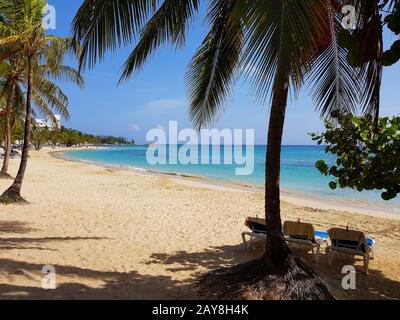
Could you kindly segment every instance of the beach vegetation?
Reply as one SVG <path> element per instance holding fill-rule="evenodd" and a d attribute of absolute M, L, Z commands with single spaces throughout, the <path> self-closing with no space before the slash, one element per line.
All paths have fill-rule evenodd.
<path fill-rule="evenodd" d="M 2 94 L 7 101 L 4 118 L 4 151 L 5 155 L 0 175 L 0 177 L 7 178 L 11 178 L 8 171 L 11 147 L 13 142 L 12 135 L 13 127 L 17 120 L 24 122 L 25 106 L 26 103 L 24 93 L 27 81 L 26 76 L 24 60 L 21 56 L 15 55 L 9 57 L 8 62 L 3 62 L 3 68 L 0 69 L 0 77 L 5 79 L 7 85 L 4 89 Z M 53 71 L 55 68 L 42 62 L 41 64 L 35 65 L 34 78 L 32 92 L 32 97 L 35 108 L 32 109 L 32 117 L 39 113 L 56 122 L 53 111 L 54 109 L 67 120 L 69 116 L 67 107 L 68 99 L 58 86 L 53 80 L 52 77 L 66 76 L 66 73 L 70 73 L 69 76 L 79 85 L 83 85 L 83 80 L 76 71 L 69 67 L 58 65 L 57 70 Z M 25 140 L 22 137 L 20 141 Z"/>
<path fill-rule="evenodd" d="M 35 125 L 33 125 L 31 141 L 36 150 L 40 150 L 44 146 L 49 146 L 54 148 L 58 146 L 61 147 L 75 147 L 92 145 L 133 145 L 135 141 L 120 137 L 108 136 L 87 134 L 75 129 L 66 128 L 62 125 L 60 129 L 51 130 L 47 127 L 43 128 Z"/>
<path fill-rule="evenodd" d="M 26 169 L 31 141 L 32 119 L 35 106 L 47 114 L 51 114 L 49 109 L 54 109 L 67 116 L 68 99 L 57 85 L 48 79 L 72 81 L 79 85 L 84 84 L 79 72 L 70 67 L 63 65 L 65 55 L 77 53 L 73 48 L 71 39 L 47 35 L 42 22 L 47 1 L 41 0 L 0 0 L 1 19 L 0 24 L 0 45 L 2 49 L 0 59 L 2 63 L 8 59 L 12 65 L 15 57 L 20 64 L 21 75 L 23 75 L 25 90 L 23 97 L 25 106 L 24 135 L 20 165 L 13 184 L 0 196 L 0 202 L 4 199 L 13 199 L 17 203 L 27 203 L 21 196 L 21 191 Z"/>
<path fill-rule="evenodd" d="M 51 132 L 48 128 L 42 128 L 38 126 L 34 125 L 33 125 L 32 129 L 32 133 L 31 142 L 35 149 L 36 150 L 40 150 L 44 144 L 45 144 L 50 140 Z"/>
<path fill-rule="evenodd" d="M 333 117 L 335 121 L 327 122 L 325 132 L 319 133 L 310 133 L 312 139 L 320 145 L 325 145 L 325 152 L 333 156 L 334 160 L 331 164 L 321 159 L 315 164 L 321 174 L 334 178 L 329 184 L 331 189 L 342 188 L 351 188 L 361 192 L 365 190 L 380 190 L 382 199 L 389 201 L 397 197 L 400 191 L 400 117 L 382 117 L 375 123 L 371 116 L 358 116 L 354 117 L 350 114 L 336 113 Z"/>
<path fill-rule="evenodd" d="M 384 20 L 387 25 L 387 27 L 397 38 L 400 34 L 400 1 L 398 0 L 392 1 L 391 10 Z M 396 39 L 392 44 L 389 49 L 385 50 L 383 57 L 383 61 L 385 66 L 390 66 L 396 63 L 400 60 L 400 39 Z"/>
<path fill-rule="evenodd" d="M 0 76 L 3 83 L 2 88 L 0 94 L 3 99 L 5 105 L 2 118 L 4 119 L 2 125 L 4 131 L 2 137 L 4 137 L 4 156 L 2 168 L 0 172 L 0 178 L 12 178 L 8 173 L 8 168 L 11 149 L 11 116 L 13 109 L 13 105 L 20 105 L 21 99 L 15 99 L 16 97 L 15 93 L 18 80 L 18 73 L 15 67 L 14 61 L 10 56 L 9 63 L 3 61 L 0 66 Z M 3 49 L 3 54 L 5 54 L 5 50 Z"/>
<path fill-rule="evenodd" d="M 381 32 L 374 28 L 374 20 L 368 21 L 364 28 L 360 29 L 351 30 L 351 32 L 344 30 L 340 33 L 339 38 L 340 44 L 348 50 L 348 60 L 351 65 L 357 68 L 370 59 L 370 53 L 373 53 L 375 49 L 376 43 L 374 39 L 376 36 L 376 32 Z M 378 8 L 384 15 L 384 17 L 376 17 L 376 22 L 381 24 L 382 26 L 386 26 L 388 31 L 392 33 L 393 43 L 384 51 L 381 58 L 384 66 L 392 66 L 400 60 L 400 39 L 397 38 L 400 34 L 400 0 L 382 0 L 378 2 Z M 369 34 L 375 35 L 369 38 Z M 361 50 L 365 53 L 360 54 Z"/>

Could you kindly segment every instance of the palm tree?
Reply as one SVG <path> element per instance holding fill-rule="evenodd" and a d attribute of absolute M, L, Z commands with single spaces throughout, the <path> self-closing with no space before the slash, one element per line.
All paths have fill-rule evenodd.
<path fill-rule="evenodd" d="M 70 39 L 51 36 L 47 36 L 42 25 L 43 10 L 47 2 L 43 0 L 0 0 L 0 10 L 2 17 L 0 24 L 0 44 L 6 48 L 5 52 L 9 52 L 20 55 L 24 60 L 24 83 L 26 87 L 26 103 L 24 133 L 24 141 L 22 150 L 21 161 L 18 172 L 13 184 L 1 195 L 0 201 L 8 203 L 13 202 L 25 203 L 26 202 L 21 196 L 21 189 L 27 164 L 30 143 L 32 116 L 32 101 L 40 109 L 50 114 L 49 106 L 58 110 L 67 115 L 66 108 L 69 100 L 56 85 L 45 77 L 52 77 L 56 79 L 74 79 L 78 84 L 83 84 L 78 72 L 62 64 L 65 54 L 73 52 Z M 8 57 L 3 54 L 3 58 Z"/>
<path fill-rule="evenodd" d="M 282 224 L 280 212 L 280 155 L 287 100 L 290 89 L 296 94 L 306 82 L 313 82 L 314 97 L 323 117 L 328 117 L 333 110 L 342 109 L 353 111 L 360 107 L 369 112 L 378 111 L 382 56 L 381 26 L 378 22 L 378 3 L 374 0 L 356 1 L 360 9 L 358 23 L 359 30 L 365 30 L 366 26 L 375 31 L 370 41 L 375 46 L 357 52 L 361 67 L 353 68 L 347 61 L 347 50 L 340 45 L 339 36 L 342 30 L 339 14 L 342 4 L 340 0 L 214 0 L 208 2 L 207 18 L 210 28 L 198 51 L 189 64 L 186 79 L 190 104 L 190 114 L 195 126 L 199 128 L 212 122 L 220 112 L 224 102 L 231 91 L 237 75 L 242 73 L 249 78 L 258 97 L 263 101 L 270 95 L 271 100 L 266 161 L 265 212 L 268 234 L 262 270 L 272 274 L 285 273 L 294 262 L 281 232 Z M 113 51 L 117 46 L 131 44 L 139 35 L 139 40 L 126 62 L 121 80 L 125 80 L 140 69 L 157 48 L 165 44 L 180 46 L 184 44 L 187 29 L 198 12 L 201 4 L 201 0 L 165 0 L 161 1 L 143 0 L 85 0 L 74 18 L 74 40 L 82 46 L 80 62 L 82 66 L 93 67 L 98 61 L 103 59 L 107 51 Z M 364 50 L 368 49 L 368 59 L 361 59 L 367 57 Z"/>
<path fill-rule="evenodd" d="M 1 95 L 6 98 L 6 106 L 4 114 L 4 138 L 5 144 L 4 151 L 5 153 L 3 161 L 3 165 L 0 174 L 0 178 L 12 178 L 8 173 L 8 169 L 11 149 L 11 125 L 10 127 L 12 110 L 18 78 L 18 74 L 15 69 L 11 67 L 12 63 L 10 64 L 3 62 L 0 69 L 0 76 L 6 79 Z M 9 60 L 12 61 L 12 58 Z"/>
<path fill-rule="evenodd" d="M 83 85 L 83 80 L 78 72 L 71 67 L 60 65 L 53 66 L 45 65 L 40 65 L 35 68 L 35 78 L 32 91 L 36 109 L 48 118 L 56 122 L 52 109 L 55 109 L 66 119 L 70 118 L 67 107 L 68 100 L 59 87 L 49 79 L 54 78 L 65 78 L 81 86 Z M 0 68 L 0 75 L 6 79 L 7 86 L 4 87 L 2 96 L 7 96 L 7 107 L 4 114 L 5 140 L 5 156 L 3 160 L 3 165 L 0 174 L 0 178 L 12 178 L 8 173 L 8 167 L 10 155 L 11 143 L 11 121 L 13 102 L 15 107 L 15 111 L 23 108 L 22 104 L 23 100 L 23 87 L 26 82 L 24 77 L 25 73 L 24 70 L 23 59 L 16 59 L 14 58 L 11 63 L 3 63 L 4 68 Z"/>

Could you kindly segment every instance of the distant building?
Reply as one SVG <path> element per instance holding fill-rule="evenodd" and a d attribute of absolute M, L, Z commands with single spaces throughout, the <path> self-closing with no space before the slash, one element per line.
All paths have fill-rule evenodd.
<path fill-rule="evenodd" d="M 50 118 L 44 119 L 35 119 L 35 124 L 39 127 L 43 128 L 47 128 L 50 130 L 55 130 L 61 128 L 61 116 L 59 115 L 54 115 L 55 121 L 52 121 L 54 120 Z"/>

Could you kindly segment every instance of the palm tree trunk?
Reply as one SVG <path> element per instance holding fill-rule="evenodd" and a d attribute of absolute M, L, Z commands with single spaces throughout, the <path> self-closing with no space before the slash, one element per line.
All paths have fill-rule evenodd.
<path fill-rule="evenodd" d="M 264 260 L 269 273 L 278 274 L 286 272 L 290 264 L 289 256 L 290 251 L 284 239 L 282 232 L 282 225 L 280 207 L 280 172 L 281 148 L 286 108 L 288 95 L 288 86 L 289 82 L 287 73 L 283 75 L 279 75 L 274 86 L 272 102 L 269 123 L 267 152 L 266 157 L 265 214 L 267 229 L 266 252 L 265 250 Z"/>
<path fill-rule="evenodd" d="M 4 192 L 0 199 L 1 202 L 8 202 L 27 203 L 21 196 L 21 189 L 25 174 L 29 153 L 31 130 L 32 104 L 31 106 L 32 95 L 33 79 L 32 57 L 28 57 L 28 73 L 27 90 L 26 111 L 24 133 L 24 141 L 19 169 L 16 177 L 11 187 Z"/>
<path fill-rule="evenodd" d="M 5 119 L 5 150 L 4 148 L 5 154 L 3 164 L 0 174 L 0 178 L 11 178 L 11 177 L 8 173 L 9 162 L 11 149 L 11 124 L 10 126 L 12 107 L 14 98 L 15 88 L 15 83 L 16 82 L 12 81 L 9 95 L 6 108 Z"/>

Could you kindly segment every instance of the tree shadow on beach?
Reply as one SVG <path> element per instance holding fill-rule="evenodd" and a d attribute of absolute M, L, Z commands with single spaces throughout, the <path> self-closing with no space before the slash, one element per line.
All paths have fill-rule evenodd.
<path fill-rule="evenodd" d="M 20 261 L 6 258 L 0 258 L 0 274 L 3 279 L 9 279 L 0 284 L 0 299 L 131 299 L 184 299 L 207 298 L 196 293 L 196 283 L 195 278 L 208 271 L 243 263 L 261 257 L 264 249 L 264 241 L 257 241 L 250 250 L 243 244 L 219 246 L 212 246 L 206 249 L 195 252 L 179 251 L 172 254 L 161 253 L 153 253 L 144 263 L 149 265 L 156 264 L 164 265 L 166 271 L 170 272 L 172 276 L 160 275 L 145 275 L 133 270 L 122 272 L 102 270 L 96 270 L 66 265 L 54 265 L 57 275 L 57 288 L 53 290 L 45 290 L 41 288 L 42 270 L 43 265 L 24 261 L 24 255 L 19 255 Z M 341 269 L 344 264 L 352 264 L 353 260 L 337 258 L 332 266 L 328 266 L 326 254 L 322 253 L 319 263 L 314 262 L 310 254 L 295 250 L 294 253 L 317 272 L 338 299 L 400 299 L 400 282 L 386 277 L 382 271 L 374 269 L 372 264 L 368 275 L 363 274 L 359 263 L 357 267 L 357 290 L 344 290 L 341 286 L 342 278 Z M 5 222 L 0 220 L 0 250 L 22 250 L 26 249 L 41 250 L 54 250 L 45 247 L 53 242 L 101 240 L 106 238 L 94 237 L 16 237 L 18 233 L 25 234 L 33 230 L 23 223 L 15 221 Z M 172 274 L 185 272 L 189 275 L 183 280 L 174 280 Z"/>
<path fill-rule="evenodd" d="M 0 221 L 0 234 L 5 233 L 15 233 L 24 234 L 37 230 L 28 226 L 28 223 L 19 221 L 2 221 L 4 220 Z"/>
<path fill-rule="evenodd" d="M 341 272 L 343 265 L 351 264 L 360 259 L 350 259 L 345 257 L 336 259 L 331 267 L 329 267 L 326 254 L 322 252 L 318 263 L 315 262 L 310 254 L 300 250 L 293 249 L 294 254 L 315 270 L 338 299 L 400 299 L 400 282 L 386 277 L 382 271 L 370 268 L 368 275 L 363 274 L 363 269 L 361 265 L 356 266 L 356 290 L 344 290 L 341 284 L 344 276 Z M 227 267 L 261 257 L 264 250 L 264 242 L 259 240 L 254 246 L 248 250 L 243 244 L 226 246 L 212 247 L 206 250 L 199 252 L 190 252 L 180 251 L 170 255 L 162 253 L 154 253 L 146 263 L 151 264 L 157 263 L 170 266 L 166 269 L 173 272 L 186 271 L 194 271 L 198 269 L 203 269 L 214 270 L 223 267 Z M 201 275 L 197 271 L 196 276 Z M 209 296 L 213 296 L 212 292 Z"/>
<path fill-rule="evenodd" d="M 328 264 L 327 254 L 322 254 L 320 261 L 318 263 L 310 262 L 309 263 L 331 289 L 339 299 L 366 299 L 370 300 L 383 299 L 400 299 L 400 281 L 397 281 L 386 276 L 381 270 L 375 269 L 370 265 L 367 275 L 364 272 L 362 258 L 349 258 L 347 255 L 336 257 L 331 267 Z M 342 283 L 343 277 L 347 274 L 342 274 L 342 268 L 347 265 L 353 265 L 355 262 L 359 262 L 356 266 L 356 290 L 343 290 Z"/>
<path fill-rule="evenodd" d="M 0 250 L 8 250 L 23 249 L 27 250 L 29 249 L 36 250 L 40 250 L 57 251 L 57 250 L 41 246 L 41 244 L 59 241 L 60 242 L 70 241 L 93 240 L 101 240 L 106 238 L 96 237 L 55 237 L 33 238 L 35 237 L 29 238 L 22 238 L 18 237 L 12 238 L 6 238 L 0 237 Z"/>
<path fill-rule="evenodd" d="M 18 221 L 0 221 L 0 250 L 30 249 L 35 250 L 42 250 L 57 251 L 54 249 L 52 249 L 41 246 L 42 244 L 56 242 L 72 241 L 91 240 L 103 240 L 107 238 L 102 237 L 36 237 L 3 237 L 3 234 L 25 234 L 36 231 L 38 230 L 31 227 L 29 227 L 27 223 Z"/>
<path fill-rule="evenodd" d="M 6 259 L 0 259 L 0 273 L 5 274 L 12 275 L 16 273 L 19 277 L 24 276 L 32 283 L 32 273 L 37 275 L 38 282 L 37 286 L 28 286 L 9 284 L 6 283 L 0 284 L 0 299 L 122 299 L 188 299 L 196 297 L 187 293 L 194 291 L 187 288 L 190 284 L 183 282 L 173 280 L 169 277 L 165 276 L 156 276 L 142 275 L 135 271 L 125 272 L 100 271 L 70 266 L 60 265 L 54 265 L 56 271 L 57 277 L 61 275 L 65 278 L 74 280 L 66 282 L 64 279 L 54 290 L 45 290 L 41 288 L 41 273 L 42 265 Z M 96 280 L 101 283 L 93 287 L 84 283 L 91 280 Z"/>
<path fill-rule="evenodd" d="M 44 290 L 41 286 L 43 264 L 21 261 L 5 258 L 0 258 L 0 275 L 2 279 L 9 279 L 0 284 L 0 299 L 184 299 L 196 298 L 193 285 L 187 281 L 176 281 L 167 276 L 158 276 L 142 275 L 134 270 L 127 272 L 103 271 L 66 265 L 52 265 L 56 272 L 57 286 L 56 290 Z M 97 237 L 26 237 L 22 235 L 35 230 L 24 223 L 16 221 L 0 221 L 0 250 L 55 250 L 45 247 L 55 242 L 98 240 L 104 240 L 107 238 Z M 9 233 L 13 237 L 3 237 Z M 24 255 L 19 255 L 23 261 Z M 18 237 L 19 232 L 22 236 Z"/>
<path fill-rule="evenodd" d="M 211 270 L 225 266 L 230 266 L 236 264 L 245 262 L 259 257 L 259 250 L 246 250 L 243 245 L 235 245 L 231 246 L 225 245 L 227 246 L 215 246 L 199 252 L 193 252 L 189 253 L 185 251 L 178 251 L 172 254 L 160 253 L 155 253 L 151 255 L 149 260 L 145 261 L 146 264 L 162 264 L 170 266 L 166 269 L 173 272 L 186 271 L 191 271 L 199 269 L 199 267 L 209 269 Z"/>

